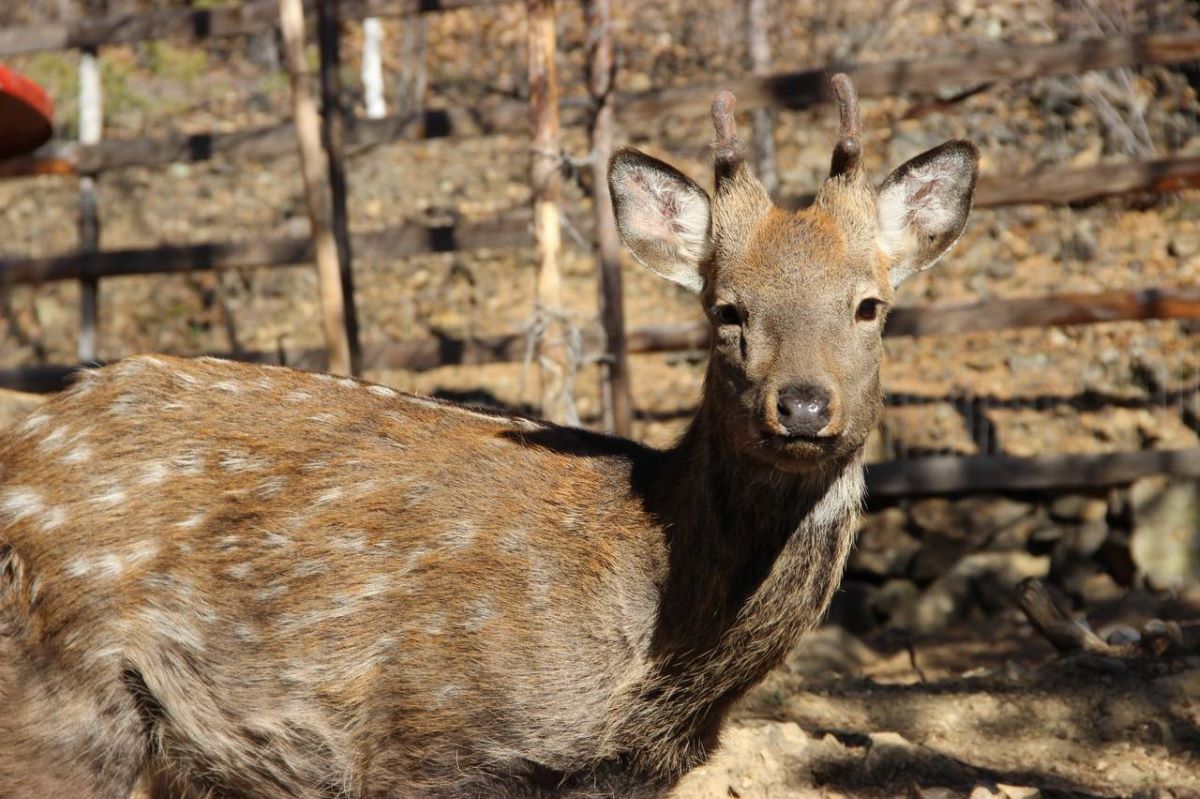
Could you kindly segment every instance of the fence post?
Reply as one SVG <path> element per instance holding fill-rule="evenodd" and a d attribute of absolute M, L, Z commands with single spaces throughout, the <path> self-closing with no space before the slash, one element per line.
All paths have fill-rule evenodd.
<path fill-rule="evenodd" d="M 386 116 L 387 106 L 384 94 L 384 85 L 382 69 L 382 44 L 383 34 L 381 20 L 376 17 L 369 17 L 363 20 L 363 47 L 361 77 L 364 91 L 365 114 L 369 118 L 376 119 Z"/>
<path fill-rule="evenodd" d="M 307 207 L 310 219 L 320 291 L 324 332 L 329 354 L 329 370 L 341 374 L 350 374 L 352 369 L 351 347 L 346 327 L 345 306 L 337 245 L 332 232 L 332 200 L 327 164 L 321 148 L 321 127 L 315 103 L 309 85 L 310 74 L 306 60 L 302 0 L 279 0 L 280 22 L 285 61 L 290 77 L 294 122 Z"/>
<path fill-rule="evenodd" d="M 350 353 L 351 373 L 356 375 L 361 372 L 361 357 L 352 265 L 353 261 L 348 227 L 347 190 L 343 159 L 345 115 L 341 100 L 339 0 L 317 0 L 320 65 L 322 141 L 328 163 L 328 171 L 332 208 L 332 229 L 338 252 L 338 261 L 342 290 L 344 322 Z"/>
<path fill-rule="evenodd" d="M 98 52 L 94 47 L 81 50 L 79 74 L 80 84 L 79 107 L 79 140 L 82 145 L 92 145 L 101 141 L 103 125 L 103 97 Z M 87 276 L 80 279 L 80 329 L 77 352 L 79 363 L 91 363 L 99 360 L 98 308 L 99 304 L 99 277 Z M 96 177 L 92 174 L 80 175 L 78 219 L 79 251 L 83 254 L 95 253 L 99 248 L 100 229 Z"/>
<path fill-rule="evenodd" d="M 587 18 L 589 87 L 592 103 L 590 126 L 592 194 L 596 234 L 596 252 L 599 282 L 601 324 L 605 334 L 605 360 L 603 364 L 604 420 L 607 429 L 625 438 L 632 435 L 632 405 L 624 324 L 622 279 L 619 260 L 620 244 L 613 214 L 607 176 L 607 166 L 611 151 L 614 116 L 614 81 L 615 69 L 611 32 L 611 0 L 585 0 Z"/>
<path fill-rule="evenodd" d="M 541 376 L 541 402 L 543 415 L 552 422 L 565 423 L 572 420 L 575 408 L 568 408 L 567 380 L 570 368 L 566 343 L 567 327 L 563 312 L 561 277 L 559 261 L 561 174 L 554 0 L 526 0 L 532 139 L 531 179 L 534 211 L 533 227 L 537 253 L 537 266 L 534 333 L 538 338 L 538 358 Z"/>
<path fill-rule="evenodd" d="M 754 109 L 752 117 L 753 145 L 757 175 L 770 196 L 775 198 L 779 185 L 775 155 L 774 112 L 768 107 Z M 748 0 L 746 7 L 746 22 L 747 42 L 751 71 L 756 76 L 770 75 L 772 63 L 769 39 L 770 21 L 770 0 Z"/>

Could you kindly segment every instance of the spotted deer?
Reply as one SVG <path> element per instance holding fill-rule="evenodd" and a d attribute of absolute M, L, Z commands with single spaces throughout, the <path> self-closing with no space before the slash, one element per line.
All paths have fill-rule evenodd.
<path fill-rule="evenodd" d="M 726 713 L 821 618 L 840 579 L 863 493 L 862 451 L 880 411 L 881 328 L 898 283 L 935 262 L 958 238 L 969 214 L 977 168 L 976 149 L 951 140 L 896 169 L 877 192 L 861 165 L 859 107 L 848 78 L 833 80 L 841 121 L 830 173 L 810 208 L 794 213 L 776 208 L 742 161 L 728 92 L 713 102 L 715 190 L 712 196 L 673 167 L 630 148 L 617 151 L 610 164 L 611 191 L 622 238 L 645 268 L 697 294 L 713 331 L 699 412 L 677 445 L 664 451 L 592 432 L 417 397 L 351 379 L 201 358 L 137 357 L 89 373 L 0 439 L 0 795 L 123 799 L 138 782 L 157 796 L 286 797 L 659 797 L 715 750 Z"/>

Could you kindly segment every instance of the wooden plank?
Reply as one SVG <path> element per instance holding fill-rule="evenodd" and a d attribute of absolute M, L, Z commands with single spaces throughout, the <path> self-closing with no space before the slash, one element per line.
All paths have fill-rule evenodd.
<path fill-rule="evenodd" d="M 1018 175 L 983 175 L 977 182 L 975 208 L 999 207 L 1023 204 L 1077 204 L 1090 202 L 1111 196 L 1146 193 L 1167 193 L 1200 187 L 1200 157 L 1179 158 L 1096 165 L 1092 167 L 1042 170 Z M 810 205 L 815 196 L 811 193 L 780 198 L 779 203 L 786 208 L 801 208 Z"/>
<path fill-rule="evenodd" d="M 305 54 L 303 6 L 300 0 L 279 0 L 280 26 L 285 61 L 290 78 L 293 114 L 307 209 L 311 227 L 321 306 L 322 325 L 329 354 L 329 370 L 338 374 L 352 374 L 351 347 L 346 326 L 345 303 L 338 247 L 333 232 L 333 202 L 327 154 L 322 148 L 320 122 L 316 106 L 309 87 L 310 77 Z"/>
<path fill-rule="evenodd" d="M 1200 446 L 1187 449 L 1030 457 L 992 456 L 943 456 L 888 462 L 868 465 L 866 471 L 868 497 L 901 497 L 965 493 L 1096 488 L 1126 484 L 1145 476 L 1161 474 L 1200 478 Z"/>
<path fill-rule="evenodd" d="M 273 28 L 278 23 L 278 12 L 274 0 L 252 0 L 204 9 L 190 8 L 89 17 L 67 23 L 14 27 L 0 29 L 0 57 L 43 51 L 133 43 L 158 39 L 198 41 L 257 33 Z M 495 5 L 514 0 L 347 0 L 342 11 L 344 19 L 403 16 Z M 305 0 L 305 10 L 312 12 L 314 0 Z"/>
<path fill-rule="evenodd" d="M 1042 297 L 987 300 L 971 304 L 926 308 L 896 308 L 888 315 L 885 336 L 920 336 L 965 334 L 1028 327 L 1044 327 L 1122 321 L 1137 321 L 1155 319 L 1200 319 L 1200 287 L 1152 288 L 1125 291 L 1117 290 L 1097 293 L 1052 295 Z"/>
<path fill-rule="evenodd" d="M 588 0 L 585 4 L 586 23 L 588 30 L 588 86 L 593 105 L 589 131 L 591 147 L 590 157 L 591 185 L 601 326 L 605 332 L 604 355 L 602 362 L 604 419 L 605 429 L 623 437 L 632 436 L 633 412 L 624 318 L 622 277 L 620 269 L 620 243 L 612 205 L 607 173 L 611 153 L 615 110 L 613 100 L 615 64 L 613 57 L 611 0 Z"/>

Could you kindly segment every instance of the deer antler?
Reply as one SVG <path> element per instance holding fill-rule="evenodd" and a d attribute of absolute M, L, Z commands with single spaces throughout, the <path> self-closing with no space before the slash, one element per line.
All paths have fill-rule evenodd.
<path fill-rule="evenodd" d="M 711 113 L 715 133 L 712 145 L 714 153 L 714 166 L 718 185 L 723 181 L 733 176 L 743 162 L 743 156 L 737 134 L 734 110 L 736 99 L 732 92 L 725 90 L 718 93 L 712 102 Z"/>
<path fill-rule="evenodd" d="M 831 86 L 839 107 L 839 140 L 834 149 L 831 167 L 830 176 L 835 177 L 847 174 L 859 169 L 861 162 L 861 123 L 857 92 L 849 76 L 843 73 L 838 73 L 831 78 Z"/>

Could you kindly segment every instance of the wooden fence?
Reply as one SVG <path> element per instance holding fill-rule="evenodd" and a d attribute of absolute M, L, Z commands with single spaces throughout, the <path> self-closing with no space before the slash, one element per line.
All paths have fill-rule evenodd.
<path fill-rule="evenodd" d="M 834 64 L 822 69 L 752 75 L 719 83 L 737 93 L 740 108 L 798 109 L 827 100 L 828 75 L 837 70 L 851 73 L 862 97 L 943 93 L 952 87 L 967 95 L 996 83 L 1115 67 L 1181 64 L 1200 60 L 1200 33 L 1149 33 L 1033 46 L 991 47 L 960 55 L 869 64 Z M 1165 287 L 1140 290 L 988 301 L 967 306 L 895 309 L 885 335 L 922 336 L 1124 320 L 1200 318 L 1200 287 Z M 874 465 L 872 483 L 876 492 L 902 494 L 1008 488 L 1017 489 L 1127 481 L 1146 472 L 1196 473 L 1200 454 L 1188 449 L 1170 458 L 1152 453 L 1119 453 L 1100 461 L 1077 455 L 1045 459 L 981 458 L 924 459 L 917 470 L 909 462 Z M 313 243 L 308 237 L 79 252 L 52 257 L 0 259 L 0 286 L 75 279 L 92 284 L 111 276 L 292 265 L 313 261 Z M 28 157 L 0 162 L 0 179 L 39 175 L 98 175 L 110 170 L 221 158 L 271 158 L 291 150 L 297 133 L 289 122 L 223 133 L 206 132 L 93 143 L 55 143 Z M 96 47 L 165 38 L 195 41 L 266 31 L 278 25 L 278 0 L 255 0 L 235 7 L 187 9 L 86 19 L 69 24 L 0 30 L 0 56 L 46 50 Z M 1031 203 L 1078 203 L 1129 193 L 1161 194 L 1200 185 L 1200 158 L 1172 158 L 1012 176 L 983 175 L 978 186 L 977 206 L 992 207 Z M 486 218 L 460 219 L 441 225 L 404 224 L 351 236 L 344 252 L 361 257 L 401 257 L 428 252 L 526 247 L 533 243 L 529 209 L 515 209 Z M 449 107 L 374 119 L 346 119 L 340 146 L 355 149 L 389 141 L 527 131 L 529 108 L 523 101 L 503 100 L 481 108 Z M 439 366 L 517 360 L 526 354 L 526 333 L 465 339 L 440 336 L 419 342 L 363 343 L 362 368 L 431 369 Z M 706 113 L 717 84 L 701 84 L 626 94 L 601 86 L 598 95 L 563 98 L 558 105 L 564 126 L 594 123 L 597 97 L 628 127 Z M 492 0 L 307 0 L 305 7 L 319 11 L 327 31 L 331 21 L 420 14 L 502 3 Z M 704 324 L 647 327 L 626 331 L 623 345 L 633 353 L 700 349 L 707 344 Z M 49 366 L 0 371 L 0 385 L 38 391 L 55 390 L 76 366 Z M 233 353 L 237 358 L 321 369 L 327 356 L 323 350 Z M 585 349 L 600 354 L 613 339 L 585 331 Z M 573 225 L 590 237 L 594 227 L 591 216 L 573 212 Z M 812 197 L 782 197 L 784 206 L 804 206 Z M 328 46 L 322 41 L 323 74 L 330 71 Z"/>

